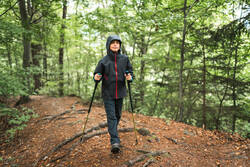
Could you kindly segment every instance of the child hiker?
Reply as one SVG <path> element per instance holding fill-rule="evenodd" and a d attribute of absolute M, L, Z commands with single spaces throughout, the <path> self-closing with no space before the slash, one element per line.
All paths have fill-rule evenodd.
<path fill-rule="evenodd" d="M 126 95 L 126 80 L 132 83 L 133 75 L 132 67 L 129 60 L 127 56 L 121 54 L 121 46 L 122 42 L 119 36 L 115 35 L 108 36 L 108 38 L 106 43 L 107 55 L 100 60 L 94 72 L 94 79 L 97 83 L 102 80 L 102 96 L 104 103 L 106 113 L 107 117 L 108 126 L 108 130 L 110 137 L 111 148 L 111 152 L 115 154 L 120 152 L 120 137 L 119 139 L 117 128 L 121 117 L 121 113 L 122 109 L 123 99 Z"/>

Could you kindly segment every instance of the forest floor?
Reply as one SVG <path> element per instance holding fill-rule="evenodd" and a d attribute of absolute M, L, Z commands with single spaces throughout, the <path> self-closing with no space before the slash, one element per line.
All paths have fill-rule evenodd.
<path fill-rule="evenodd" d="M 79 98 L 75 97 L 65 97 L 31 96 L 31 101 L 24 106 L 31 108 L 39 115 L 39 117 L 31 119 L 24 130 L 17 133 L 13 141 L 0 143 L 0 166 L 21 167 L 38 166 L 75 167 L 120 167 L 124 166 L 147 167 L 161 167 L 176 166 L 184 167 L 188 166 L 197 167 L 225 167 L 246 167 L 250 165 L 250 140 L 243 139 L 238 135 L 232 135 L 220 132 L 206 130 L 174 121 L 168 121 L 163 119 L 136 114 L 134 114 L 137 129 L 141 129 L 137 132 L 138 144 L 135 144 L 135 135 L 133 129 L 132 114 L 126 111 L 124 111 L 118 128 L 125 131 L 119 133 L 122 147 L 120 153 L 115 155 L 110 153 L 109 136 L 107 132 L 105 111 L 102 105 L 94 105 L 89 116 L 86 131 L 83 142 L 79 142 L 82 131 L 82 127 L 87 116 L 88 104 L 82 104 Z M 150 133 L 144 133 L 147 129 Z"/>

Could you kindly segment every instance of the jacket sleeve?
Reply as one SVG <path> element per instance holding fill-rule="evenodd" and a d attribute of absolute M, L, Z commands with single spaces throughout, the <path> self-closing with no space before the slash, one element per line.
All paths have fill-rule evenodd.
<path fill-rule="evenodd" d="M 95 77 L 95 74 L 99 73 L 97 74 L 103 75 L 104 68 L 102 62 L 102 60 L 100 60 L 97 65 L 95 69 L 93 78 L 95 82 L 94 75 Z M 102 76 L 101 80 L 103 78 Z"/>
<path fill-rule="evenodd" d="M 126 71 L 131 74 L 132 78 L 131 83 L 133 81 L 135 77 L 134 76 L 133 69 L 128 57 L 127 56 L 128 61 L 127 59 L 127 67 Z"/>

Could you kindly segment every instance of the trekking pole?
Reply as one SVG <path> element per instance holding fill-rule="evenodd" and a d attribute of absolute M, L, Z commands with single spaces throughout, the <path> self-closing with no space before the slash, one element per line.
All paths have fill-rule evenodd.
<path fill-rule="evenodd" d="M 139 144 L 138 143 L 136 132 L 135 119 L 134 121 L 133 108 L 132 99 L 131 90 L 130 83 L 131 82 L 127 81 L 129 92 L 130 104 L 131 104 L 132 118 L 134 127 L 134 131 L 136 140 L 136 144 L 135 145 Z"/>
<path fill-rule="evenodd" d="M 95 85 L 92 97 L 88 111 L 87 117 L 83 127 L 83 132 L 82 130 L 83 134 L 84 135 L 85 130 L 89 115 L 89 114 L 91 110 L 92 105 L 95 93 L 98 83 L 98 80 L 97 82 L 96 80 Z M 83 135 L 80 139 L 80 142 L 84 141 L 83 140 Z"/>

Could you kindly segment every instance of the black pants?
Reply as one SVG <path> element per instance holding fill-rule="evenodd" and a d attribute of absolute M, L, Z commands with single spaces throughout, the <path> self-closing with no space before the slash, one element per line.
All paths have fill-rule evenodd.
<path fill-rule="evenodd" d="M 120 144 L 120 140 L 118 134 L 117 128 L 121 117 L 122 111 L 123 98 L 119 98 L 121 99 L 104 100 L 105 109 L 107 117 L 108 127 L 108 131 L 110 136 L 110 140 L 111 144 L 117 143 Z"/>

